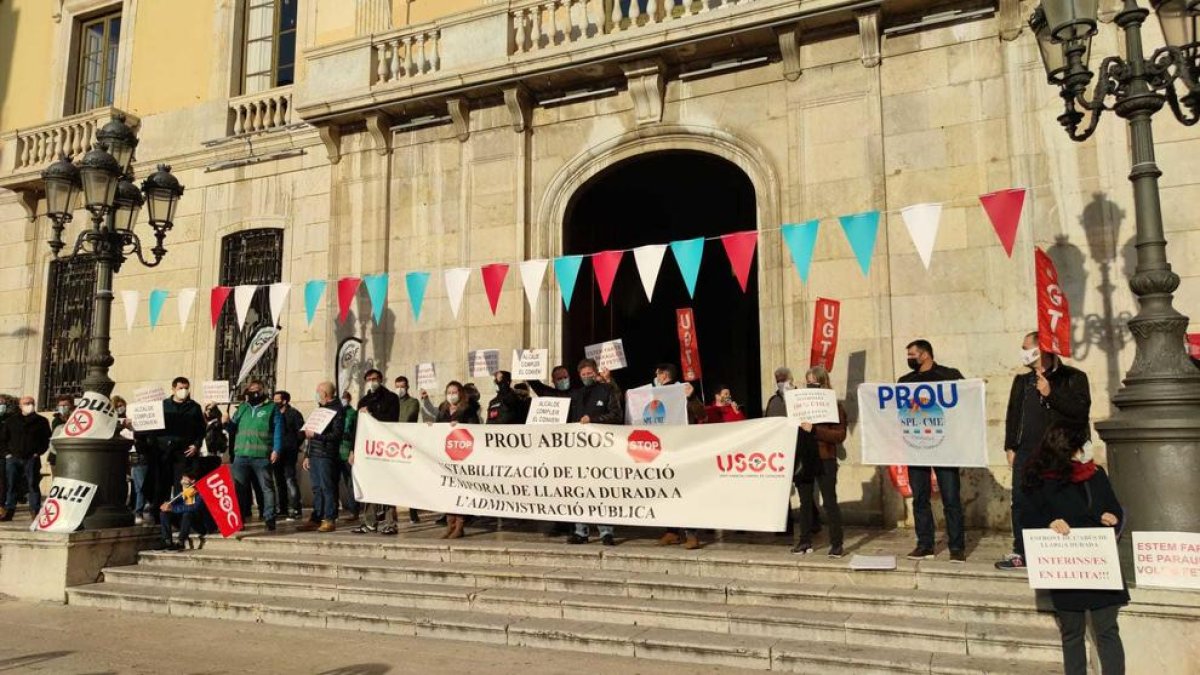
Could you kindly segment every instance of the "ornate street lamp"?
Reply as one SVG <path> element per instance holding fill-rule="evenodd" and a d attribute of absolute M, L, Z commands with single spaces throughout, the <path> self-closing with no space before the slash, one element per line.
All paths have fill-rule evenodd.
<path fill-rule="evenodd" d="M 1200 0 L 1159 0 L 1154 3 L 1167 44 L 1148 57 L 1144 56 L 1141 29 L 1150 12 L 1127 0 L 1115 19 L 1125 36 L 1125 55 L 1104 57 L 1096 73 L 1089 69 L 1090 42 L 1097 29 L 1097 0 L 1044 0 L 1029 21 L 1038 41 L 1049 83 L 1059 88 L 1065 111 L 1058 118 L 1072 140 L 1081 141 L 1092 136 L 1103 113 L 1111 110 L 1128 123 L 1132 153 L 1131 180 L 1135 205 L 1137 263 L 1129 284 L 1138 301 L 1138 312 L 1127 324 L 1136 344 L 1135 359 L 1113 401 L 1118 411 L 1096 427 L 1107 445 L 1111 475 L 1129 516 L 1127 526 L 1140 531 L 1200 531 L 1200 390 L 1200 373 L 1188 358 L 1184 342 L 1189 319 L 1176 311 L 1171 300 L 1181 281 L 1168 262 L 1161 212 L 1151 119 L 1166 104 L 1181 123 L 1192 126 L 1200 117 L 1200 98 L 1197 23 L 1200 18 Z M 1122 538 L 1123 564 L 1128 578 L 1132 578 L 1131 537 Z M 1095 77 L 1090 98 L 1086 89 Z"/>
<path fill-rule="evenodd" d="M 129 172 L 138 139 L 121 116 L 116 116 L 97 133 L 97 141 L 76 166 L 64 155 L 42 173 L 47 201 L 47 216 L 52 220 L 52 236 L 48 243 L 56 259 L 66 245 L 62 237 L 66 224 L 72 220 L 77 196 L 81 193 L 91 224 L 81 229 L 67 258 L 83 256 L 95 263 L 97 269 L 92 324 L 87 360 L 88 370 L 82 388 L 110 396 L 114 385 L 108 372 L 114 361 L 109 348 L 110 338 L 113 276 L 128 258 L 135 257 L 146 267 L 158 266 L 167 252 L 163 244 L 166 233 L 172 227 L 175 207 L 184 189 L 164 165 L 144 181 L 140 191 Z M 52 440 L 57 454 L 56 475 L 98 484 L 98 491 L 84 525 L 91 529 L 133 525 L 133 515 L 126 506 L 126 470 L 128 441 L 120 438 L 73 438 L 62 436 Z M 150 222 L 156 241 L 147 258 L 135 226 L 140 209 L 149 202 Z"/>

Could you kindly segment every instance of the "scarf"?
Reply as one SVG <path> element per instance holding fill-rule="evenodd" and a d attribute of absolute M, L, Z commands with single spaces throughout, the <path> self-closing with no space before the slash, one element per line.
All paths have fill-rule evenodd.
<path fill-rule="evenodd" d="M 1082 483 L 1090 480 L 1097 470 L 1094 461 L 1090 460 L 1085 462 L 1072 461 L 1070 475 L 1065 477 L 1070 483 Z M 1043 472 L 1042 477 L 1048 479 L 1056 479 L 1060 480 L 1064 478 L 1059 472 L 1053 471 Z"/>

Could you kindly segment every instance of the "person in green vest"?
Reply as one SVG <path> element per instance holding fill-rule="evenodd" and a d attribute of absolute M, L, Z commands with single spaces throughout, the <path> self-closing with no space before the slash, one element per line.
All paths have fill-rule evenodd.
<path fill-rule="evenodd" d="M 343 436 L 340 447 L 340 471 L 336 489 L 342 496 L 337 500 L 349 513 L 349 519 L 353 521 L 359 518 L 359 506 L 354 497 L 353 486 L 351 475 L 352 468 L 349 459 L 350 455 L 353 451 L 358 412 L 352 405 L 352 399 L 350 394 L 347 390 L 342 397 L 343 404 L 345 411 Z"/>
<path fill-rule="evenodd" d="M 276 525 L 275 498 L 271 465 L 279 461 L 283 425 L 277 408 L 267 397 L 264 384 L 258 380 L 251 380 L 246 387 L 244 403 L 238 406 L 231 417 L 225 416 L 226 429 L 232 439 L 235 457 L 232 466 L 232 472 L 238 495 L 239 504 L 244 522 L 250 521 L 251 483 L 257 484 L 263 495 L 262 515 L 268 531 L 275 531 Z"/>

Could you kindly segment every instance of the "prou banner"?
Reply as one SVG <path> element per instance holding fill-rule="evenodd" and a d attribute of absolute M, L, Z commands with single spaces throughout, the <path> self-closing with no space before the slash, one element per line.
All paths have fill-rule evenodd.
<path fill-rule="evenodd" d="M 892 384 L 864 383 L 858 387 L 858 401 L 862 433 L 862 463 L 869 465 L 897 465 L 963 467 L 987 467 L 985 388 L 983 380 L 969 379 L 953 381 Z"/>
<path fill-rule="evenodd" d="M 569 522 L 781 532 L 785 528 L 797 429 L 794 422 L 779 417 L 715 425 L 646 428 L 589 424 L 499 426 L 383 423 L 365 415 L 359 417 L 355 446 L 353 479 L 356 498 L 369 503 L 403 503 L 415 508 L 452 513 Z"/>

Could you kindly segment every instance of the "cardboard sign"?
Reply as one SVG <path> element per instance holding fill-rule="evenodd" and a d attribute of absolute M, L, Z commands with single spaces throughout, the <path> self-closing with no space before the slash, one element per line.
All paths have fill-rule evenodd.
<path fill-rule="evenodd" d="M 832 373 L 838 339 L 840 315 L 840 301 L 823 298 L 818 298 L 814 308 L 814 319 L 810 358 L 810 366 L 821 366 Z"/>
<path fill-rule="evenodd" d="M 230 466 L 226 464 L 219 467 L 198 481 L 196 485 L 206 507 L 220 530 L 222 537 L 229 537 L 242 529 L 243 525 L 234 482 L 232 478 Z"/>
<path fill-rule="evenodd" d="M 231 401 L 230 390 L 230 384 L 228 380 L 223 380 L 219 381 L 206 381 L 201 383 L 200 400 L 203 403 L 227 403 Z"/>
<path fill-rule="evenodd" d="M 1035 248 L 1035 257 L 1036 293 L 1037 297 L 1039 350 L 1067 357 L 1071 356 L 1071 321 L 1068 301 L 1059 285 L 1057 272 L 1052 259 L 1039 248 Z"/>
<path fill-rule="evenodd" d="M 75 409 L 65 423 L 53 432 L 55 437 L 78 438 L 112 438 L 116 432 L 118 423 L 117 415 L 108 397 L 96 392 L 86 392 L 77 402 Z"/>
<path fill-rule="evenodd" d="M 1184 532 L 1133 532 L 1132 537 L 1135 564 L 1136 582 L 1139 587 L 1146 586 L 1185 589 L 1200 589 L 1200 534 Z"/>
<path fill-rule="evenodd" d="M 571 399 L 558 397 L 541 396 L 532 400 L 530 409 L 525 424 L 565 424 L 568 418 Z"/>
<path fill-rule="evenodd" d="M 686 382 L 692 382 L 700 379 L 702 375 L 696 327 L 692 308 L 677 309 L 677 334 L 680 347 L 681 379 Z"/>
<path fill-rule="evenodd" d="M 787 416 L 801 421 L 815 424 L 820 423 L 836 423 L 840 422 L 837 405 L 836 393 L 830 389 L 803 388 L 788 390 L 785 394 L 785 401 L 787 409 Z"/>
<path fill-rule="evenodd" d="M 1068 535 L 1060 535 L 1049 529 L 1024 529 L 1023 534 L 1030 587 L 1034 589 L 1073 589 L 1118 590 L 1123 589 L 1123 583 L 1114 530 L 1109 527 L 1072 529 Z"/>
<path fill-rule="evenodd" d="M 526 349 L 524 350 L 513 350 L 512 365 L 512 377 L 513 381 L 530 380 L 545 380 L 548 376 L 548 349 Z"/>
<path fill-rule="evenodd" d="M 305 423 L 302 428 L 303 433 L 311 431 L 314 435 L 323 433 L 339 411 L 323 407 L 318 407 L 306 418 Z"/>
<path fill-rule="evenodd" d="M 127 417 L 130 421 L 135 431 L 140 432 L 160 430 L 165 429 L 165 418 L 162 401 L 133 403 L 127 406 Z"/>
<path fill-rule="evenodd" d="M 585 356 L 596 361 L 600 369 L 611 371 L 627 367 L 628 365 L 621 338 L 592 345 L 585 346 Z"/>
<path fill-rule="evenodd" d="M 470 351 L 468 355 L 468 364 L 467 362 L 469 376 L 473 378 L 491 378 L 496 371 L 500 370 L 500 353 L 498 349 L 483 349 Z"/>
<path fill-rule="evenodd" d="M 437 392 L 439 385 L 434 363 L 420 363 L 415 366 L 416 379 L 418 390 L 424 390 L 428 392 Z"/>
<path fill-rule="evenodd" d="M 161 401 L 167 398 L 167 394 L 162 386 L 156 385 L 154 386 L 143 387 L 134 390 L 133 399 L 133 403 L 141 403 L 155 401 Z"/>
<path fill-rule="evenodd" d="M 97 485 L 82 481 L 60 477 L 55 477 L 47 497 L 29 529 L 33 532 L 72 532 L 79 528 L 97 491 Z"/>

